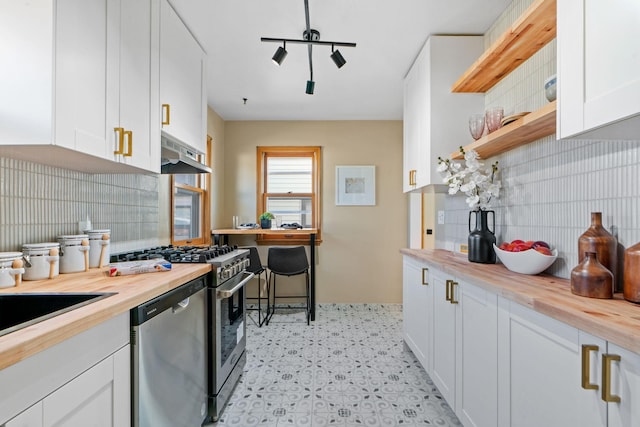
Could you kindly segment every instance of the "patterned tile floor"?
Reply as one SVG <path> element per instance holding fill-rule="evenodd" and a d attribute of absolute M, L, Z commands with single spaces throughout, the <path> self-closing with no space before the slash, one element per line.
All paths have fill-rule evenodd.
<path fill-rule="evenodd" d="M 402 335 L 402 314 L 400 305 L 343 305 L 323 304 L 318 306 L 315 322 L 307 327 L 303 313 L 289 312 L 274 315 L 270 324 L 259 328 L 249 319 L 247 327 L 247 363 L 245 371 L 219 421 L 211 426 L 363 426 L 411 426 L 415 425 L 460 426 L 461 424 L 410 350 L 404 346 Z M 255 319 L 255 312 L 250 312 L 250 317 Z"/>

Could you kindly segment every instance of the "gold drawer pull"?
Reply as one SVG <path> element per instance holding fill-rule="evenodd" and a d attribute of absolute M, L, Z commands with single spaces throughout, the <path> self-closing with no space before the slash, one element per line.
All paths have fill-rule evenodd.
<path fill-rule="evenodd" d="M 454 297 L 455 293 L 454 286 L 458 285 L 458 282 L 451 280 L 451 288 L 450 303 L 453 304 L 458 304 L 458 301 L 454 299 L 456 298 Z"/>
<path fill-rule="evenodd" d="M 582 379 L 581 384 L 583 389 L 597 390 L 599 388 L 597 384 L 592 384 L 590 378 L 590 352 L 595 351 L 596 353 L 599 349 L 599 347 L 595 345 L 582 345 Z"/>
<path fill-rule="evenodd" d="M 601 395 L 603 401 L 608 402 L 615 402 L 617 403 L 622 402 L 620 396 L 614 395 L 611 394 L 611 362 L 616 361 L 620 362 L 621 358 L 619 355 L 609 354 L 604 354 L 602 358 L 602 382 L 603 386 Z"/>
<path fill-rule="evenodd" d="M 428 286 L 428 279 L 426 279 L 429 270 L 428 268 L 422 268 L 422 285 Z M 425 274 L 426 272 L 427 274 Z"/>
<path fill-rule="evenodd" d="M 118 148 L 117 150 L 112 153 L 114 154 L 123 154 L 124 150 L 124 129 L 121 127 L 115 127 L 114 130 L 118 135 Z"/>
<path fill-rule="evenodd" d="M 450 301 L 451 300 L 450 291 L 450 285 L 452 281 L 452 280 L 447 279 L 445 283 L 446 283 L 446 301 Z"/>

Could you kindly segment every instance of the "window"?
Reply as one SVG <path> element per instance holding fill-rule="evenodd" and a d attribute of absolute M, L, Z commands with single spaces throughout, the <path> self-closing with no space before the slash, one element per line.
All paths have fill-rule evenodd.
<path fill-rule="evenodd" d="M 317 240 L 320 241 L 320 156 L 321 152 L 320 147 L 257 147 L 258 178 L 257 189 L 257 216 L 267 211 L 275 215 L 277 223 L 297 223 L 306 228 L 318 228 Z M 280 235 L 265 233 L 257 241 L 264 243 L 284 243 L 301 244 L 307 242 L 299 238 L 287 237 Z"/>
<path fill-rule="evenodd" d="M 171 238 L 172 244 L 181 245 L 202 245 L 210 243 L 208 217 L 208 174 L 173 174 L 171 178 L 172 195 L 171 200 L 172 209 L 171 213 L 172 223 Z M 207 137 L 207 151 L 210 153 L 211 137 Z M 209 165 L 209 155 L 207 154 L 207 165 Z"/>

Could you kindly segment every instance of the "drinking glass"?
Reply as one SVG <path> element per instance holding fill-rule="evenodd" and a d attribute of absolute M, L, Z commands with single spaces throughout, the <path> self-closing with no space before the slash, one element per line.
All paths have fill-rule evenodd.
<path fill-rule="evenodd" d="M 501 127 L 501 122 L 504 115 L 504 111 L 502 107 L 492 107 L 486 110 L 486 123 L 489 133 L 493 132 Z"/>
<path fill-rule="evenodd" d="M 485 114 L 475 114 L 469 117 L 469 129 L 472 136 L 475 141 L 482 137 L 485 127 Z"/>

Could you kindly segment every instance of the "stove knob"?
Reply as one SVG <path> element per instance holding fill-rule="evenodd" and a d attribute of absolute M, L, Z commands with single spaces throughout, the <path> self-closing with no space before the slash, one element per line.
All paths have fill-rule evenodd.
<path fill-rule="evenodd" d="M 244 259 L 243 262 L 243 269 L 245 269 L 249 268 L 251 263 L 249 259 Z"/>
<path fill-rule="evenodd" d="M 225 268 L 224 270 L 225 278 L 227 278 L 231 277 L 232 273 L 231 269 L 229 268 Z"/>

